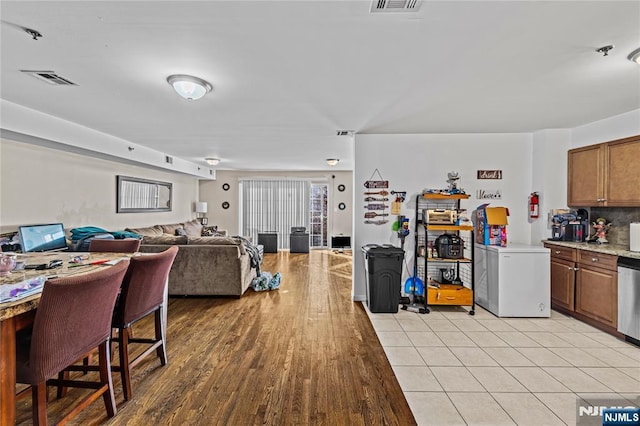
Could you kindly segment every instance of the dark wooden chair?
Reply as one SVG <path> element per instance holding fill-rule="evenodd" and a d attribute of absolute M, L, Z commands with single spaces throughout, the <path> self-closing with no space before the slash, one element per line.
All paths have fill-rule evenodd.
<path fill-rule="evenodd" d="M 101 239 L 92 239 L 89 246 L 89 252 L 106 252 L 133 253 L 138 252 L 140 247 L 141 239 L 129 238 L 124 239 L 115 239 L 111 240 Z"/>
<path fill-rule="evenodd" d="M 17 339 L 16 382 L 31 385 L 34 425 L 47 425 L 47 385 L 89 388 L 95 390 L 66 415 L 62 423 L 73 417 L 92 402 L 102 396 L 109 418 L 116 414 L 112 382 L 109 346 L 112 316 L 117 295 L 128 267 L 128 261 L 122 261 L 115 265 L 87 274 L 50 280 L 45 283 L 39 305 L 36 312 L 32 329 Z M 51 379 L 57 374 L 97 346 L 99 355 L 99 381 L 95 382 L 85 380 Z"/>
<path fill-rule="evenodd" d="M 130 372 L 142 359 L 154 351 L 160 359 L 161 365 L 165 366 L 167 361 L 165 339 L 165 326 L 163 320 L 162 309 L 167 309 L 163 304 L 164 287 L 174 260 L 178 251 L 178 246 L 173 246 L 161 253 L 138 256 L 131 258 L 129 267 L 124 279 L 119 299 L 114 312 L 112 327 L 118 329 L 118 336 L 114 340 L 118 342 L 120 364 L 112 367 L 114 371 L 121 371 L 124 399 L 129 400 L 132 395 Z M 155 317 L 155 336 L 151 338 L 132 337 L 129 330 L 133 323 L 153 313 Z M 149 345 L 144 351 L 133 360 L 129 359 L 129 343 L 140 343 Z"/>

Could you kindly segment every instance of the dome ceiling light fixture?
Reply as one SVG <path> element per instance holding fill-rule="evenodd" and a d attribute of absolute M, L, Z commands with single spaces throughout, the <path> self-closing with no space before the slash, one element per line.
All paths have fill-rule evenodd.
<path fill-rule="evenodd" d="M 206 81 L 197 77 L 183 74 L 178 74 L 174 75 L 167 76 L 167 81 L 180 96 L 188 100 L 196 100 L 202 98 L 204 95 L 212 90 L 212 85 Z"/>
<path fill-rule="evenodd" d="M 216 158 L 205 158 L 205 160 L 209 165 L 214 166 L 218 165 L 220 161 L 220 159 Z"/>
<path fill-rule="evenodd" d="M 640 47 L 629 54 L 628 58 L 629 60 L 638 64 L 640 64 Z"/>
<path fill-rule="evenodd" d="M 330 159 L 326 159 L 326 161 L 329 166 L 333 166 L 337 165 L 340 160 L 336 158 L 328 158 Z"/>

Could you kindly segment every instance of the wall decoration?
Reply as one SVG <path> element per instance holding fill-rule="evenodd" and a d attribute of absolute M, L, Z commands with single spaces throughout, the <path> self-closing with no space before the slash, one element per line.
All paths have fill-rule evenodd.
<path fill-rule="evenodd" d="M 494 179 L 498 180 L 502 179 L 502 170 L 477 170 L 477 179 L 481 180 L 484 179 Z"/>
<path fill-rule="evenodd" d="M 345 189 L 345 185 L 341 184 L 339 185 L 338 185 L 337 189 L 339 190 L 337 191 L 344 192 L 346 188 Z"/>
<path fill-rule="evenodd" d="M 338 204 L 338 209 L 341 210 L 345 210 L 346 208 L 346 204 L 342 202 Z"/>
<path fill-rule="evenodd" d="M 222 188 L 224 191 L 228 191 L 230 189 L 230 185 L 228 183 L 224 183 L 222 186 Z"/>
<path fill-rule="evenodd" d="M 230 206 L 229 202 L 226 201 L 222 203 L 222 208 L 224 209 L 228 209 Z"/>
<path fill-rule="evenodd" d="M 364 192 L 365 209 L 368 210 L 364 215 L 365 220 L 364 223 L 368 224 L 381 225 L 389 222 L 386 217 L 390 216 L 387 210 L 389 199 L 385 196 L 389 195 L 388 187 L 389 189 L 389 182 L 384 180 L 378 169 L 375 169 L 370 179 L 364 182 L 364 187 L 368 189 L 381 189 L 372 191 L 370 190 Z M 379 180 L 373 180 L 376 175 L 378 176 Z M 378 217 L 382 217 L 385 219 L 374 219 Z"/>
<path fill-rule="evenodd" d="M 501 199 L 501 190 L 492 190 L 478 189 L 476 192 L 476 198 L 479 199 Z"/>
<path fill-rule="evenodd" d="M 172 183 L 117 175 L 117 185 L 116 192 L 117 196 L 116 205 L 116 213 L 132 213 L 162 211 L 172 211 Z"/>

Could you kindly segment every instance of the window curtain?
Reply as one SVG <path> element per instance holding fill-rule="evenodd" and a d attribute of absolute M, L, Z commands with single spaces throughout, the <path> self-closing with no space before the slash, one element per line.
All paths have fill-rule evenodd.
<path fill-rule="evenodd" d="M 269 232 L 276 232 L 278 236 L 278 249 L 289 249 L 289 239 L 291 227 L 298 227 L 303 226 L 309 229 L 309 219 L 310 181 L 306 180 L 278 179 L 249 180 L 241 180 L 242 194 L 242 235 L 251 236 L 254 242 L 258 242 L 258 233 Z"/>

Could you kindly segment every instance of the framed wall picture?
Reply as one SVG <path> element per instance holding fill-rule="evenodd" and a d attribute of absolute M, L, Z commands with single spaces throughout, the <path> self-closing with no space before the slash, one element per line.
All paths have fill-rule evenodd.
<path fill-rule="evenodd" d="M 117 196 L 116 205 L 116 213 L 138 213 L 151 212 L 172 211 L 172 183 L 117 175 L 117 185 L 116 192 Z"/>

